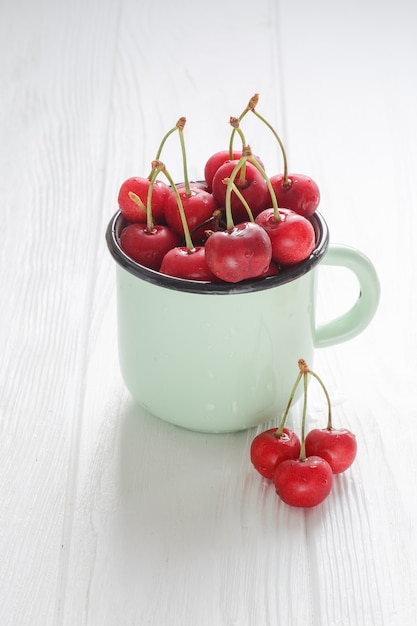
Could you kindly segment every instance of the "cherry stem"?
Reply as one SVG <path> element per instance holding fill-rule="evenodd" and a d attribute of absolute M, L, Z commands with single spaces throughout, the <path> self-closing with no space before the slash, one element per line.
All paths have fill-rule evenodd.
<path fill-rule="evenodd" d="M 238 122 L 240 122 L 248 112 L 254 110 L 254 109 L 258 103 L 259 99 L 259 94 L 254 94 L 249 101 L 247 105 L 240 115 L 237 119 Z M 237 131 L 237 127 L 234 127 L 230 137 L 229 152 L 230 160 L 233 156 L 233 144 L 234 136 Z M 244 144 L 247 142 L 243 141 L 241 142 Z M 235 117 L 230 119 L 236 119 Z"/>
<path fill-rule="evenodd" d="M 142 201 L 140 197 L 135 193 L 131 191 L 129 191 L 128 194 L 129 198 L 138 205 L 138 206 L 141 210 L 146 211 L 147 207 L 145 205 Z"/>
<path fill-rule="evenodd" d="M 245 137 L 242 130 L 240 129 L 239 122 L 243 117 L 249 109 L 248 109 L 238 118 L 234 117 L 230 117 L 229 122 L 233 129 L 230 137 L 229 146 L 229 156 L 231 161 L 233 158 L 233 147 L 234 137 L 236 133 L 238 133 L 242 142 L 242 146 L 246 145 Z"/>
<path fill-rule="evenodd" d="M 167 170 L 164 164 L 160 161 L 152 161 L 152 167 L 156 169 L 158 172 L 162 172 L 168 180 L 176 197 L 178 207 L 184 232 L 185 240 L 185 244 L 189 252 L 193 252 L 195 248 L 192 241 L 186 217 L 180 195 L 176 186 L 171 176 Z"/>
<path fill-rule="evenodd" d="M 301 445 L 299 459 L 300 461 L 304 461 L 306 459 L 305 446 L 305 427 L 307 410 L 307 406 L 308 374 L 308 366 L 306 370 L 302 372 L 303 379 L 304 393 L 303 411 L 302 415 L 301 434 Z"/>
<path fill-rule="evenodd" d="M 221 216 L 222 216 L 222 210 L 216 209 L 210 217 L 205 220 L 201 223 L 195 226 L 191 232 L 191 236 L 198 230 L 210 224 L 213 224 L 215 230 L 211 229 L 205 232 L 209 232 L 212 234 L 218 229 Z"/>
<path fill-rule="evenodd" d="M 276 131 L 266 119 L 256 111 L 254 107 L 251 110 L 257 118 L 265 124 L 271 131 L 274 135 L 280 147 L 283 159 L 284 165 L 284 175 L 283 186 L 289 186 L 288 175 L 288 167 L 286 153 L 283 143 Z"/>
<path fill-rule="evenodd" d="M 322 388 L 326 397 L 327 402 L 328 406 L 328 418 L 327 427 L 326 425 L 327 430 L 332 430 L 332 417 L 331 402 L 330 397 L 326 388 L 323 382 L 319 376 L 314 372 L 310 370 L 309 371 L 310 375 L 312 376 L 318 381 Z"/>
<path fill-rule="evenodd" d="M 231 195 L 233 187 L 234 181 L 239 171 L 245 164 L 247 160 L 247 155 L 243 154 L 235 166 L 228 180 L 225 199 L 226 223 L 226 228 L 229 232 L 234 228 L 234 224 L 232 215 L 231 204 Z"/>
<path fill-rule="evenodd" d="M 184 185 L 185 189 L 185 194 L 188 198 L 191 194 L 191 191 L 189 182 L 188 173 L 187 161 L 184 137 L 183 131 L 186 121 L 186 117 L 181 117 L 177 123 L 177 127 L 179 131 L 179 134 L 181 147 L 183 166 Z"/>
<path fill-rule="evenodd" d="M 154 225 L 151 205 L 153 189 L 155 184 L 156 179 L 159 173 L 157 169 L 153 167 L 150 177 L 150 184 L 148 189 L 147 200 L 146 210 L 147 216 L 147 231 L 151 233 L 154 229 Z"/>
<path fill-rule="evenodd" d="M 129 198 L 139 206 L 142 210 L 146 212 L 147 219 L 146 220 L 146 230 L 151 233 L 154 229 L 154 224 L 153 220 L 151 203 L 152 199 L 152 194 L 155 182 L 159 171 L 153 168 L 148 178 L 150 182 L 147 195 L 147 202 L 145 207 L 145 205 L 137 194 L 131 191 L 128 194 Z"/>
<path fill-rule="evenodd" d="M 280 437 L 282 433 L 285 426 L 286 420 L 291 406 L 294 398 L 295 393 L 302 376 L 302 372 L 300 371 L 297 377 L 291 392 L 286 409 L 285 410 L 275 435 Z"/>
<path fill-rule="evenodd" d="M 260 172 L 264 179 L 266 183 L 271 197 L 274 213 L 274 219 L 279 222 L 282 219 L 280 214 L 275 192 L 273 188 L 269 178 L 265 171 L 256 159 L 251 155 L 247 158 L 253 166 L 254 165 L 256 169 Z"/>
<path fill-rule="evenodd" d="M 254 223 L 254 217 L 250 207 L 246 200 L 234 182 L 231 183 L 232 189 L 232 190 L 237 196 L 242 203 L 246 210 L 250 221 Z M 226 178 L 221 181 L 225 184 L 228 184 L 230 179 Z"/>
<path fill-rule="evenodd" d="M 159 161 L 164 146 L 169 136 L 173 133 L 178 130 L 178 121 L 177 124 L 172 128 L 168 131 L 162 139 L 158 149 L 155 157 L 155 161 Z M 153 168 L 148 177 L 149 181 L 150 180 L 153 174 Z"/>

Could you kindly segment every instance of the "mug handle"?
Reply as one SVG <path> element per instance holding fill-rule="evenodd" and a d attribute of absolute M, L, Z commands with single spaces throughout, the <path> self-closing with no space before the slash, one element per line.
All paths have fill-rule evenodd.
<path fill-rule="evenodd" d="M 332 320 L 316 328 L 314 340 L 316 348 L 328 347 L 348 340 L 358 335 L 366 328 L 373 318 L 378 306 L 380 294 L 380 283 L 374 267 L 368 257 L 356 249 L 341 245 L 330 245 L 321 262 L 322 265 L 345 267 L 355 274 L 359 282 L 359 294 L 355 303 L 348 311 Z"/>

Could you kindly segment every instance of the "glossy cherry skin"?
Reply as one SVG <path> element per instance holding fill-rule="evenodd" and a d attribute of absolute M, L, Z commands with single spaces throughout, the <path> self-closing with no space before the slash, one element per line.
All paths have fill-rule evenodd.
<path fill-rule="evenodd" d="M 331 467 L 334 474 L 342 473 L 351 466 L 356 456 L 357 450 L 357 443 L 355 435 L 350 431 L 346 429 L 326 429 L 313 429 L 307 435 L 305 441 L 305 447 L 307 456 L 316 455 L 325 459 Z"/>
<path fill-rule="evenodd" d="M 211 192 L 210 191 L 205 181 L 190 181 L 189 184 L 192 189 L 193 189 L 197 188 L 207 192 Z M 185 187 L 185 182 L 181 182 L 176 184 L 177 189 L 184 189 Z"/>
<path fill-rule="evenodd" d="M 317 456 L 311 456 L 301 460 L 288 460 L 284 461 L 278 465 L 275 471 L 273 480 L 277 494 L 286 503 L 295 507 L 312 507 L 321 503 L 329 494 L 331 490 L 333 479 L 333 475 L 332 470 L 328 462 L 322 458 Z"/>
<path fill-rule="evenodd" d="M 209 191 L 213 190 L 212 189 L 212 182 L 215 174 L 221 165 L 230 160 L 239 160 L 242 155 L 242 150 L 233 150 L 231 159 L 229 150 L 223 150 L 217 152 L 210 156 L 206 163 L 204 170 L 204 177 Z M 253 157 L 258 161 L 262 168 L 264 167 L 262 162 L 258 156 Z"/>
<path fill-rule="evenodd" d="M 256 167 L 249 162 L 246 163 L 245 181 L 241 184 L 240 179 L 240 170 L 233 181 L 248 204 L 254 217 L 269 205 L 269 193 L 266 181 Z M 217 201 L 219 206 L 225 207 L 227 185 L 222 180 L 229 178 L 238 162 L 236 159 L 232 161 L 228 161 L 219 167 L 214 176 L 212 184 L 212 192 Z M 248 214 L 246 209 L 237 195 L 232 190 L 231 197 L 231 205 L 233 220 L 237 222 L 248 220 Z"/>
<path fill-rule="evenodd" d="M 146 223 L 147 219 L 147 213 L 146 209 L 148 192 L 150 184 L 149 178 L 132 177 L 123 182 L 120 188 L 118 196 L 118 202 L 120 210 L 124 218 L 130 222 Z M 170 188 L 162 181 L 156 179 L 152 192 L 151 209 L 153 222 L 159 224 L 165 224 L 165 217 L 164 206 L 167 198 L 170 194 Z M 143 204 L 143 209 L 133 200 L 129 196 L 129 192 L 132 192 L 138 196 Z"/>
<path fill-rule="evenodd" d="M 218 278 L 212 273 L 207 264 L 204 246 L 198 246 L 191 251 L 185 247 L 179 246 L 168 251 L 163 260 L 160 268 L 160 272 L 170 276 L 188 280 L 208 282 L 218 282 Z"/>
<path fill-rule="evenodd" d="M 244 222 L 236 225 L 232 230 L 217 231 L 210 235 L 205 245 L 207 263 L 211 271 L 220 279 L 227 282 L 234 283 L 251 278 L 256 278 L 267 272 L 270 266 L 272 250 L 271 243 L 267 234 L 261 227 L 251 222 Z"/>
<path fill-rule="evenodd" d="M 181 243 L 179 235 L 166 226 L 162 225 L 155 225 L 151 231 L 147 230 L 146 224 L 135 223 L 127 226 L 122 230 L 120 237 L 120 245 L 122 249 L 131 259 L 140 264 L 151 269 L 158 271 L 165 255 L 168 251 Z"/>
<path fill-rule="evenodd" d="M 270 182 L 276 195 L 278 206 L 290 209 L 306 217 L 310 217 L 316 210 L 320 201 L 320 192 L 316 182 L 307 176 L 300 174 L 292 174 L 288 175 L 288 184 L 284 185 L 284 174 L 278 174 L 270 177 Z"/>
<path fill-rule="evenodd" d="M 270 479 L 274 477 L 275 470 L 279 463 L 289 459 L 298 459 L 300 452 L 300 442 L 298 436 L 291 430 L 284 428 L 281 434 L 277 436 L 277 428 L 273 428 L 260 433 L 253 439 L 250 450 L 251 461 L 256 470 L 265 478 Z"/>
<path fill-rule="evenodd" d="M 230 159 L 230 154 L 229 150 L 223 150 L 217 152 L 210 156 L 205 165 L 204 170 L 204 178 L 210 192 L 212 189 L 212 182 L 215 174 L 219 167 L 229 160 L 238 160 L 242 156 L 242 152 L 237 150 L 233 150 L 232 155 L 232 159 Z"/>
<path fill-rule="evenodd" d="M 263 210 L 255 219 L 255 222 L 264 228 L 270 238 L 272 246 L 272 257 L 274 261 L 280 265 L 293 265 L 307 259 L 315 248 L 315 232 L 311 223 L 304 217 L 288 209 L 279 209 L 280 220 L 275 219 L 274 210 L 271 208 Z"/>
<path fill-rule="evenodd" d="M 211 218 L 217 207 L 217 203 L 212 195 L 197 185 L 191 187 L 191 192 L 188 196 L 184 187 L 181 184 L 177 189 L 182 202 L 189 230 L 193 233 L 193 242 L 199 242 L 205 239 L 205 230 L 210 229 L 210 224 L 206 224 L 200 228 L 196 228 Z M 184 236 L 184 231 L 175 193 L 172 190 L 165 204 L 165 216 L 167 224 L 175 231 L 182 236 Z"/>
<path fill-rule="evenodd" d="M 279 269 L 275 262 L 271 260 L 271 261 L 267 270 L 259 277 L 264 278 L 278 275 L 280 270 Z"/>

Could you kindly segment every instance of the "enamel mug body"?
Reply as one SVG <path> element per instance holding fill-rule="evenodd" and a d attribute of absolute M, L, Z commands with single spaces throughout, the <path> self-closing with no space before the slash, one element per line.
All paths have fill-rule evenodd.
<path fill-rule="evenodd" d="M 303 358 L 312 367 L 315 350 L 349 340 L 364 330 L 375 314 L 379 298 L 379 281 L 373 265 L 367 257 L 357 250 L 346 246 L 330 246 L 327 224 L 319 213 L 310 218 L 316 231 L 316 247 L 309 259 L 272 277 L 233 284 L 202 283 L 172 278 L 147 269 L 130 260 L 120 248 L 119 237 L 123 224 L 123 217 L 118 212 L 109 223 L 106 235 L 109 250 L 116 261 L 119 358 L 122 375 L 127 388 L 137 403 L 158 418 L 191 430 L 214 433 L 238 431 L 264 423 L 280 416 L 285 409 L 298 371 L 298 359 Z M 316 323 L 316 283 L 320 265 L 333 265 L 347 268 L 357 276 L 360 294 L 352 307 L 339 317 L 321 326 Z"/>

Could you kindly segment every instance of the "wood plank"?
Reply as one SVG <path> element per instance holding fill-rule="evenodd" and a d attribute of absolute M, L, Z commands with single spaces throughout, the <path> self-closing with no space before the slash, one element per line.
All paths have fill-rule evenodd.
<path fill-rule="evenodd" d="M 0 612 L 2 624 L 55 623 L 56 591 L 67 547 L 77 470 L 78 444 L 85 369 L 88 358 L 89 331 L 97 247 L 104 237 L 98 222 L 106 141 L 105 127 L 108 117 L 114 37 L 112 9 L 104 17 L 99 3 L 44 2 L 41 8 L 38 3 L 19 1 L 2 10 L 0 42 L 2 140 L 1 145 L 2 234 L 1 259 L 3 296 L 0 331 L 4 357 L 1 362 L 2 450 L 1 576 L 2 588 Z M 110 73 L 102 71 L 103 65 L 110 67 Z"/>

